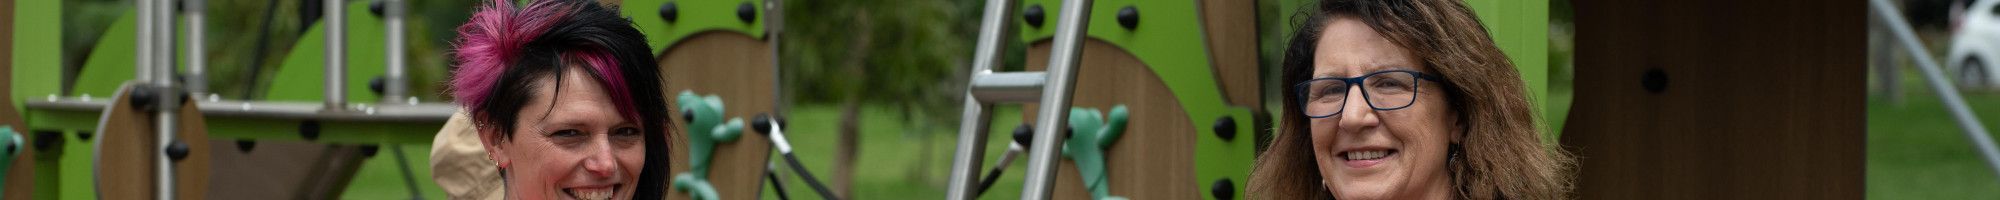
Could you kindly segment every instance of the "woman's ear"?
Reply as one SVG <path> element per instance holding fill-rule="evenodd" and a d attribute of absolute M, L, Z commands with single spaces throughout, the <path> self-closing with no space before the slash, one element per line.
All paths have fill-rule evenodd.
<path fill-rule="evenodd" d="M 1463 144 L 1464 139 L 1470 132 L 1470 128 L 1467 122 L 1465 121 L 1466 117 L 1456 111 L 1449 111 L 1447 112 L 1455 112 L 1446 116 L 1453 116 L 1453 119 L 1447 120 L 1451 123 L 1451 127 L 1457 127 L 1458 132 L 1449 136 L 1450 144 Z"/>
<path fill-rule="evenodd" d="M 503 135 L 489 126 L 477 126 L 478 137 L 487 154 L 488 159 L 503 169 L 509 166 L 510 160 L 507 155 L 505 145 L 503 145 L 506 141 Z"/>

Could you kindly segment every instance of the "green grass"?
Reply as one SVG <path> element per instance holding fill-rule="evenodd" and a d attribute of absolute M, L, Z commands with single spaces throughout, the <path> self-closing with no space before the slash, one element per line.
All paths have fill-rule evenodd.
<path fill-rule="evenodd" d="M 1879 92 L 1872 92 L 1867 102 L 1866 193 L 1868 199 L 2000 199 L 2000 176 L 1996 176 L 1981 159 L 1979 154 L 1964 135 L 1939 99 L 1911 68 L 1902 73 L 1903 103 L 1892 103 Z M 2000 126 L 2000 93 L 1975 91 L 1966 91 L 1964 96 L 1989 132 L 2000 131 L 1992 129 Z"/>
<path fill-rule="evenodd" d="M 851 199 L 933 199 L 943 197 L 956 141 L 957 124 L 935 124 L 928 130 L 919 130 L 918 125 L 906 125 L 895 110 L 885 107 L 865 107 L 862 114 L 859 148 Z M 839 118 L 839 107 L 830 105 L 801 105 L 792 108 L 786 132 L 801 162 L 822 181 L 832 181 L 832 169 Z M 1020 108 L 1016 106 L 996 106 L 986 148 L 985 165 L 991 165 L 1007 147 L 1013 127 L 1020 123 Z M 1020 190 L 1025 161 L 1017 159 L 990 191 L 981 199 L 1016 199 Z M 781 168 L 788 196 L 798 199 L 818 199 L 818 195 L 791 171 Z M 776 190 L 766 185 L 763 199 L 776 199 Z M 773 162 L 782 162 L 774 150 Z M 979 167 L 984 171 L 990 167 Z M 931 145 L 927 151 L 925 144 Z"/>

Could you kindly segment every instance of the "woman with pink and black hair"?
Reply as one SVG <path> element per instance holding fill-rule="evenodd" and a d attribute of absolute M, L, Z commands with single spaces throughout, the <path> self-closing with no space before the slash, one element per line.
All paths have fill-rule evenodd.
<path fill-rule="evenodd" d="M 453 55 L 457 64 L 450 81 L 450 92 L 471 124 L 488 161 L 499 175 L 502 188 L 498 192 L 508 199 L 659 199 L 663 194 L 668 173 L 667 132 L 673 128 L 668 117 L 657 64 L 640 32 L 614 8 L 589 1 L 563 0 L 536 1 L 523 6 L 512 5 L 510 0 L 494 0 L 482 7 L 460 28 Z M 479 174 L 480 169 L 473 172 L 437 172 Z"/>

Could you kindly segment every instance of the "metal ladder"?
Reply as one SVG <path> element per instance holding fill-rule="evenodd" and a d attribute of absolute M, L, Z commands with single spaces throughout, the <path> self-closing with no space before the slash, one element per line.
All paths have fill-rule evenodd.
<path fill-rule="evenodd" d="M 958 200 L 976 198 L 979 194 L 979 180 L 987 134 L 990 125 L 992 105 L 998 103 L 1039 103 L 1039 107 L 1034 129 L 1028 157 L 1027 173 L 1021 199 L 1050 199 L 1061 138 L 1058 134 L 1066 124 L 1081 52 L 1081 40 L 1087 31 L 1092 0 L 1064 0 L 1057 21 L 1053 44 L 1047 71 L 1039 72 L 994 72 L 995 66 L 1000 65 L 1006 38 L 1011 37 L 1016 30 L 1012 19 L 1018 7 L 1016 0 L 988 0 L 977 40 L 969 87 L 965 95 L 965 102 L 958 141 L 947 190 L 947 199 Z"/>

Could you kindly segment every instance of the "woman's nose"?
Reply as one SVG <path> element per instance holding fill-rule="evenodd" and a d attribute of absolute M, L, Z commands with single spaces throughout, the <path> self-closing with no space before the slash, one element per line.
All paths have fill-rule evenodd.
<path fill-rule="evenodd" d="M 608 136 L 599 138 L 593 140 L 592 145 L 596 147 L 591 150 L 583 161 L 585 170 L 593 175 L 601 177 L 607 177 L 611 176 L 618 171 L 617 159 L 612 152 L 615 149 L 611 146 Z"/>
<path fill-rule="evenodd" d="M 1378 117 L 1359 87 L 1350 87 L 1346 95 L 1349 95 L 1341 106 L 1343 111 L 1339 115 L 1339 128 L 1341 132 L 1353 132 L 1376 126 L 1380 123 Z"/>

